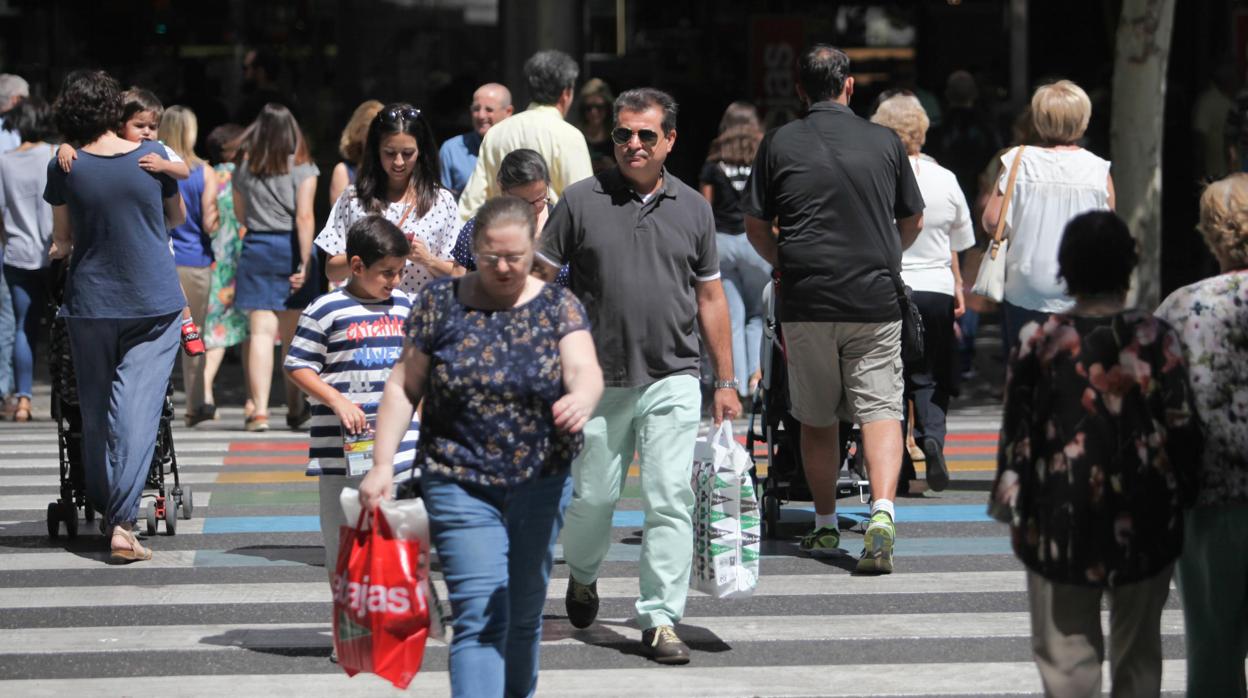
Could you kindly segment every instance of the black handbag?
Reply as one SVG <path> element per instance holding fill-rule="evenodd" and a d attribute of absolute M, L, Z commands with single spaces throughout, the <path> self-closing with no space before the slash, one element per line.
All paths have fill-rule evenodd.
<path fill-rule="evenodd" d="M 881 241 L 868 234 L 882 255 L 895 289 L 902 322 L 901 333 L 901 357 L 906 367 L 918 367 L 923 363 L 925 351 L 925 332 L 923 320 L 919 309 L 912 301 L 912 289 L 903 283 L 900 273 L 900 256 L 896 265 L 891 264 Z M 853 179 L 846 173 L 839 160 L 807 120 L 803 120 L 803 124 L 812 135 L 829 162 L 841 177 L 855 189 L 855 194 L 860 194 Z M 851 197 L 855 206 L 861 210 L 862 205 L 859 196 Z"/>

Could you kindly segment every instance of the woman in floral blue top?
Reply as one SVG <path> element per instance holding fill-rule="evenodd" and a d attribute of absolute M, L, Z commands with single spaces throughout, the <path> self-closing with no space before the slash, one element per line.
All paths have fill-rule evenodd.
<path fill-rule="evenodd" d="M 1142 311 L 1124 310 L 1124 300 L 1137 259 L 1134 241 L 1124 222 L 1111 212 L 1097 211 L 1076 216 L 1067 226 L 1057 254 L 1061 275 L 1076 303 L 1072 311 L 1025 325 L 1010 361 L 996 482 L 992 493 L 994 514 L 1010 522 L 1014 551 L 1027 567 L 1033 651 L 1047 695 L 1072 696 L 1099 695 L 1104 648 L 1100 617 L 1102 594 L 1111 597 L 1111 668 L 1113 696 L 1159 695 L 1161 673 L 1160 615 L 1183 540 L 1183 508 L 1193 493 L 1200 438 L 1177 334 L 1165 323 Z"/>
<path fill-rule="evenodd" d="M 454 613 L 454 634 L 450 654 L 450 681 L 455 696 L 528 696 L 536 689 L 543 607 L 557 538 L 571 493 L 570 465 L 583 443 L 580 431 L 593 412 L 604 386 L 583 307 L 566 288 L 545 284 L 531 274 L 536 223 L 530 202 L 508 195 L 487 202 L 477 214 L 478 228 L 474 240 L 478 270 L 457 278 L 438 280 L 426 286 L 417 297 L 407 324 L 405 348 L 386 385 L 379 411 L 373 469 L 359 486 L 362 505 L 372 508 L 391 492 L 394 453 L 418 403 L 424 399 L 424 418 L 415 461 L 423 471 L 422 488 Z"/>
<path fill-rule="evenodd" d="M 1187 694 L 1191 696 L 1248 696 L 1245 658 L 1248 653 L 1248 174 L 1236 173 L 1207 187 L 1200 200 L 1200 228 L 1223 273 L 1175 291 L 1157 310 L 1157 315 L 1174 326 L 1181 336 L 1184 355 L 1189 365 L 1197 410 L 1207 441 L 1199 473 L 1196 507 L 1187 512 L 1183 555 L 1179 562 L 1178 578 L 1186 626 Z"/>

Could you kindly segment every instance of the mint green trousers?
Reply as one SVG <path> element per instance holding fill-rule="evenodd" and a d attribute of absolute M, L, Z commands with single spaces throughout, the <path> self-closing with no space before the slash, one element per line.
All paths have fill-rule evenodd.
<path fill-rule="evenodd" d="M 642 629 L 678 623 L 684 612 L 693 550 L 692 512 L 695 500 L 691 485 L 692 463 L 701 410 L 701 394 L 697 377 L 679 374 L 639 388 L 606 388 L 594 416 L 584 427 L 585 447 L 572 466 L 574 489 L 563 532 L 564 555 L 574 579 L 586 585 L 595 580 L 612 542 L 612 517 L 623 488 L 634 453 L 638 454 L 644 519 L 639 575 L 640 597 L 636 603 L 637 621 Z"/>

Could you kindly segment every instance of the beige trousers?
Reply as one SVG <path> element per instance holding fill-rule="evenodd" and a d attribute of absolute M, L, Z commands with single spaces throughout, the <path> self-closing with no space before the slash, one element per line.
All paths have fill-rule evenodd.
<path fill-rule="evenodd" d="M 199 267 L 177 266 L 180 283 L 187 300 L 193 320 L 202 333 L 208 304 L 212 274 L 212 267 Z M 202 407 L 204 399 L 204 355 L 190 357 L 180 352 L 184 390 L 186 395 L 186 409 L 188 414 L 194 414 Z"/>

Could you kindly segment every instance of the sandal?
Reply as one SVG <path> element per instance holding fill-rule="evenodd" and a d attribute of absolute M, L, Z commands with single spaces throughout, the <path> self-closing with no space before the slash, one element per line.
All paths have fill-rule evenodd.
<path fill-rule="evenodd" d="M 153 559 L 151 550 L 141 546 L 132 531 L 127 530 L 118 526 L 114 526 L 110 541 L 120 535 L 125 539 L 130 548 L 111 548 L 110 562 L 114 564 L 126 564 L 137 561 L 147 561 Z"/>
<path fill-rule="evenodd" d="M 31 400 L 26 397 L 20 397 L 18 401 L 12 417 L 14 422 L 29 422 L 32 418 Z"/>
<path fill-rule="evenodd" d="M 268 414 L 253 414 L 245 419 L 244 426 L 245 431 L 252 432 L 265 432 L 269 430 Z"/>

